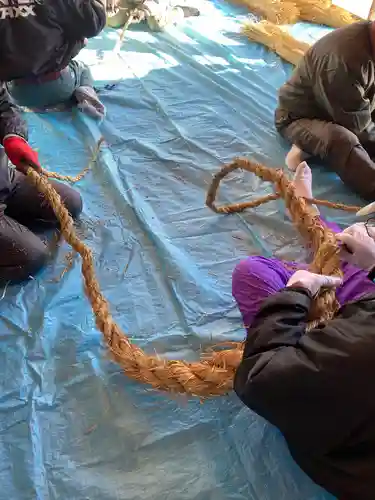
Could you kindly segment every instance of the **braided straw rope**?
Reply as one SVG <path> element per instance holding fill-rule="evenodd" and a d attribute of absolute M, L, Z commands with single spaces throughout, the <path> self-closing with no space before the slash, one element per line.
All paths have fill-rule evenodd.
<path fill-rule="evenodd" d="M 242 343 L 229 343 L 220 350 L 204 353 L 199 361 L 190 363 L 179 360 L 166 360 L 146 354 L 142 349 L 134 345 L 115 322 L 110 312 L 109 304 L 101 292 L 99 284 L 96 278 L 92 251 L 79 239 L 75 231 L 73 221 L 58 195 L 45 176 L 39 174 L 30 167 L 26 173 L 29 179 L 50 203 L 61 225 L 61 230 L 65 239 L 82 258 L 82 272 L 85 292 L 94 312 L 97 327 L 102 333 L 110 353 L 114 360 L 118 362 L 128 377 L 134 380 L 145 383 L 159 390 L 177 393 L 182 393 L 203 398 L 225 394 L 232 389 L 234 373 L 241 360 L 243 349 Z M 283 198 L 298 229 L 311 245 L 314 252 L 314 259 L 311 267 L 311 271 L 337 276 L 342 276 L 339 259 L 339 250 L 334 233 L 323 225 L 318 218 L 310 213 L 306 200 L 296 196 L 294 187 L 281 170 L 274 170 L 245 159 L 237 159 L 214 176 L 212 184 L 207 195 L 207 205 L 217 213 L 231 213 L 258 206 L 268 201 Z M 215 198 L 220 181 L 228 174 L 237 169 L 242 169 L 253 173 L 263 180 L 274 184 L 277 195 L 270 195 L 251 202 L 223 207 L 216 207 Z M 333 317 L 338 307 L 334 291 L 323 291 L 315 302 L 312 318 L 325 321 Z M 315 203 L 355 212 L 358 208 L 312 200 Z"/>
<path fill-rule="evenodd" d="M 42 174 L 47 177 L 53 179 L 73 183 L 79 182 L 90 170 L 92 166 L 96 161 L 98 157 L 101 147 L 104 141 L 102 136 L 98 141 L 95 147 L 92 155 L 86 167 L 78 174 L 74 176 L 65 175 L 43 169 L 42 170 Z"/>

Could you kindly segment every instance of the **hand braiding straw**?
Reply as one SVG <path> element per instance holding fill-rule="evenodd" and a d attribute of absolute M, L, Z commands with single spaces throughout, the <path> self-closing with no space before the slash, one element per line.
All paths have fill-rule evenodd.
<path fill-rule="evenodd" d="M 147 354 L 140 348 L 134 345 L 115 322 L 110 312 L 109 304 L 101 292 L 95 273 L 92 251 L 77 237 L 72 220 L 58 194 L 43 175 L 39 175 L 34 169 L 29 168 L 27 174 L 29 179 L 50 203 L 61 225 L 61 230 L 65 239 L 82 258 L 82 271 L 85 292 L 89 300 L 96 318 L 96 325 L 103 335 L 108 348 L 114 360 L 118 362 L 128 377 L 134 380 L 145 383 L 156 389 L 170 392 L 183 393 L 204 398 L 224 394 L 231 390 L 235 371 L 241 359 L 243 351 L 242 343 L 231 343 L 231 348 L 205 353 L 199 361 L 190 363 L 179 360 L 165 360 Z M 339 259 L 339 250 L 334 233 L 323 225 L 318 218 L 310 214 L 305 200 L 296 196 L 294 187 L 281 170 L 274 170 L 244 159 L 237 159 L 215 175 L 207 196 L 207 205 L 218 213 L 229 213 L 257 206 L 268 201 L 283 198 L 296 226 L 311 244 L 315 255 L 311 267 L 312 271 L 337 276 L 342 276 Z M 218 208 L 215 204 L 215 196 L 220 182 L 224 177 L 236 169 L 243 169 L 253 173 L 265 181 L 274 183 L 278 195 L 272 195 L 247 203 Z M 323 291 L 316 300 L 313 319 L 328 320 L 336 313 L 338 305 L 333 291 Z M 325 205 L 353 211 L 358 209 L 324 202 Z M 320 200 L 311 200 L 318 204 Z"/>
<path fill-rule="evenodd" d="M 294 187 L 282 170 L 275 170 L 239 157 L 230 164 L 223 167 L 214 177 L 207 194 L 206 203 L 214 212 L 226 214 L 230 213 L 241 212 L 248 208 L 254 208 L 269 201 L 283 198 L 290 213 L 293 221 L 300 233 L 311 248 L 314 256 L 313 261 L 310 265 L 310 271 L 315 273 L 340 277 L 344 276 L 340 267 L 339 248 L 335 233 L 323 225 L 320 218 L 310 212 L 307 207 L 307 203 L 313 203 L 319 205 L 351 212 L 357 212 L 360 207 L 346 205 L 313 198 L 307 199 L 296 196 Z M 236 169 L 241 169 L 253 173 L 265 181 L 272 182 L 275 186 L 276 194 L 271 194 L 253 201 L 217 207 L 215 203 L 216 194 L 221 180 Z M 336 298 L 334 290 L 322 290 L 320 294 L 315 300 L 310 312 L 310 318 L 309 329 L 332 318 L 338 310 L 339 305 Z"/>

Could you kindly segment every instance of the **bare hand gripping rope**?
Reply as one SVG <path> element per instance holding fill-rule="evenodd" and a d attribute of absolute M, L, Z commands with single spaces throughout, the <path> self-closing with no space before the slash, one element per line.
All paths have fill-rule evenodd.
<path fill-rule="evenodd" d="M 229 343 L 220 350 L 204 353 L 199 361 L 191 363 L 179 360 L 167 360 L 146 354 L 142 349 L 134 345 L 115 322 L 111 314 L 109 305 L 102 293 L 96 277 L 92 252 L 77 236 L 73 222 L 58 194 L 48 181 L 45 175 L 39 175 L 31 166 L 27 172 L 28 178 L 50 203 L 61 225 L 61 230 L 65 239 L 82 258 L 82 272 L 85 291 L 96 319 L 96 325 L 103 335 L 110 353 L 129 378 L 149 385 L 155 389 L 205 398 L 224 394 L 231 390 L 235 370 L 241 360 L 243 349 L 242 343 Z M 298 230 L 312 248 L 314 256 L 310 269 L 314 272 L 341 277 L 339 249 L 335 234 L 323 225 L 317 217 L 310 214 L 306 200 L 296 196 L 293 184 L 281 170 L 275 170 L 244 159 L 237 159 L 230 164 L 223 167 L 214 177 L 207 195 L 206 205 L 218 213 L 233 213 L 256 207 L 268 201 L 283 198 Z M 250 202 L 220 207 L 215 206 L 215 198 L 221 180 L 235 169 L 242 169 L 253 173 L 264 181 L 273 183 L 277 194 L 266 196 Z M 317 297 L 311 312 L 312 324 L 331 319 L 337 311 L 338 305 L 334 291 L 324 291 Z M 313 199 L 309 202 L 349 211 L 356 212 L 358 208 Z"/>

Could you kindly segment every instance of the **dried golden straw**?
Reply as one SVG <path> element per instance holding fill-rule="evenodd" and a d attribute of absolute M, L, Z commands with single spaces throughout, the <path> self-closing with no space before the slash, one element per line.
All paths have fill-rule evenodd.
<path fill-rule="evenodd" d="M 245 6 L 253 13 L 275 24 L 292 24 L 297 22 L 300 16 L 300 13 L 294 1 L 284 0 L 234 0 L 235 3 Z"/>
<path fill-rule="evenodd" d="M 262 21 L 258 23 L 247 22 L 243 28 L 243 33 L 248 37 L 250 41 L 261 44 L 273 51 L 283 59 L 295 65 L 297 65 L 299 61 L 303 56 L 310 46 L 308 43 L 297 40 L 281 27 L 266 21 Z"/>
<path fill-rule="evenodd" d="M 308 9 L 310 5 L 311 6 L 315 6 L 321 9 L 329 9 L 332 5 L 332 0 L 293 0 L 296 5 L 296 7 L 300 10 L 303 8 Z"/>
<path fill-rule="evenodd" d="M 333 5 L 327 6 L 323 5 L 319 2 L 312 0 L 297 0 L 297 6 L 300 12 L 300 20 L 320 24 L 326 25 L 330 27 L 337 28 L 343 27 L 353 23 L 359 20 L 356 16 L 344 9 Z"/>
<path fill-rule="evenodd" d="M 82 272 L 85 292 L 89 300 L 96 319 L 96 325 L 101 332 L 112 356 L 120 365 L 129 378 L 149 385 L 154 389 L 203 397 L 216 396 L 224 394 L 231 390 L 235 370 L 241 360 L 243 349 L 242 343 L 231 343 L 221 350 L 204 354 L 199 361 L 190 363 L 180 360 L 167 360 L 146 354 L 142 349 L 134 345 L 115 322 L 110 312 L 109 304 L 103 295 L 96 277 L 92 252 L 77 236 L 73 222 L 58 194 L 44 176 L 29 168 L 27 174 L 29 179 L 50 203 L 61 225 L 61 230 L 65 239 L 82 258 Z M 283 198 L 295 224 L 302 234 L 311 245 L 314 252 L 314 259 L 311 265 L 311 271 L 337 276 L 341 276 L 338 245 L 334 233 L 323 225 L 317 217 L 312 216 L 305 200 L 297 196 L 293 185 L 281 170 L 275 170 L 244 159 L 238 159 L 229 165 L 225 166 L 215 175 L 207 196 L 207 206 L 219 213 L 229 213 L 251 207 L 255 207 L 278 196 Z M 242 169 L 253 173 L 265 181 L 273 183 L 278 194 L 266 197 L 246 204 L 218 208 L 215 204 L 215 197 L 221 179 L 236 169 Z M 325 321 L 333 317 L 337 310 L 338 304 L 333 291 L 323 291 L 315 301 L 314 318 Z M 330 204 L 328 205 L 352 211 L 358 208 Z"/>
<path fill-rule="evenodd" d="M 266 20 L 277 25 L 293 24 L 299 21 L 305 21 L 329 26 L 335 28 L 346 26 L 360 19 L 346 10 L 331 4 L 332 0 L 232 0 L 236 3 L 244 6 L 254 13 Z"/>

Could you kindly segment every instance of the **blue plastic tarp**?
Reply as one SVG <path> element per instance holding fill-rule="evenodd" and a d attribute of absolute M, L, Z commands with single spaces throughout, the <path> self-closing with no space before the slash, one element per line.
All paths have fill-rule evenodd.
<path fill-rule="evenodd" d="M 240 316 L 231 295 L 231 273 L 240 259 L 252 253 L 283 258 L 305 259 L 297 233 L 284 216 L 283 203 L 275 202 L 236 216 L 214 215 L 205 205 L 205 195 L 212 176 L 222 164 L 241 154 L 273 167 L 282 165 L 288 146 L 274 133 L 273 120 L 277 89 L 291 73 L 291 67 L 262 47 L 248 42 L 239 32 L 246 13 L 223 3 L 200 3 L 202 16 L 158 35 L 137 26 L 129 31 L 119 54 L 114 51 L 119 32 L 108 29 L 80 54 L 91 67 L 109 116 L 100 127 L 75 111 L 43 114 L 27 113 L 32 139 L 46 168 L 66 174 L 76 174 L 84 168 L 101 134 L 107 141 L 90 173 L 77 186 L 86 204 L 78 231 L 95 254 L 97 276 L 117 322 L 145 351 L 169 358 L 196 359 L 201 349 L 224 340 L 241 340 L 244 335 Z M 63 243 L 44 272 L 21 287 L 7 287 L 0 296 L 0 350 L 1 390 L 0 499 L 25 500 L 169 500 L 327 500 L 331 497 L 311 482 L 293 462 L 279 433 L 243 406 L 234 395 L 202 402 L 153 392 L 146 386 L 128 381 L 118 366 L 109 360 L 83 291 L 79 258 L 61 277 L 69 247 Z M 269 193 L 273 188 L 244 173 L 237 173 L 221 188 L 220 201 L 242 201 Z M 317 197 L 346 202 L 356 201 L 335 176 L 315 166 L 314 186 Z M 296 26 L 294 33 L 305 38 L 320 36 L 322 28 Z M 325 215 L 345 225 L 351 221 L 347 214 L 326 211 Z"/>

